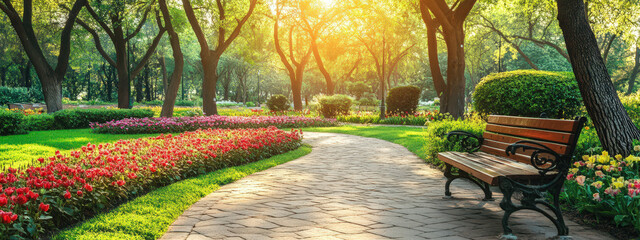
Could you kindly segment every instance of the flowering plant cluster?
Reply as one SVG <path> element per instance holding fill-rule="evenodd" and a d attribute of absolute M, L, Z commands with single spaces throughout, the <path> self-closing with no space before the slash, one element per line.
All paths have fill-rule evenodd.
<path fill-rule="evenodd" d="M 25 116 L 34 115 L 38 115 L 44 113 L 44 112 L 43 108 L 37 108 L 35 109 L 10 109 L 10 111 L 17 112 L 22 114 Z"/>
<path fill-rule="evenodd" d="M 318 117 L 319 115 L 317 111 L 312 111 L 308 109 L 296 111 L 297 110 L 286 110 L 280 111 L 257 109 L 253 109 L 243 108 L 239 109 L 231 108 L 222 108 L 218 110 L 220 115 L 229 116 L 291 116 L 314 117 Z"/>
<path fill-rule="evenodd" d="M 199 129 L 216 128 L 228 128 L 232 129 L 241 128 L 261 128 L 271 126 L 275 126 L 279 128 L 323 127 L 336 125 L 335 120 L 331 119 L 279 116 L 255 116 L 251 117 L 229 116 L 215 116 L 189 117 L 159 118 L 133 118 L 107 122 L 108 123 L 92 123 L 91 128 L 98 133 L 125 134 L 150 133 L 161 133 L 191 131 Z"/>
<path fill-rule="evenodd" d="M 155 188 L 166 185 L 184 178 L 201 174 L 226 167 L 245 164 L 298 148 L 301 144 L 302 134 L 298 129 L 287 132 L 272 127 L 257 129 L 211 129 L 188 132 L 175 136 L 169 134 L 156 137 L 133 140 L 121 140 L 117 142 L 96 145 L 90 143 L 78 150 L 63 155 L 59 152 L 49 158 L 41 158 L 31 166 L 23 169 L 10 169 L 0 173 L 0 239 L 38 238 L 49 231 L 66 226 L 96 212 L 113 207 L 117 204 Z"/>
<path fill-rule="evenodd" d="M 355 114 L 338 116 L 336 120 L 343 122 L 359 123 L 368 124 L 366 123 L 375 124 L 407 125 L 414 125 L 421 126 L 426 124 L 432 121 L 440 121 L 448 118 L 448 114 L 443 114 L 436 110 L 434 111 L 415 112 L 414 114 L 405 114 L 401 113 L 393 114 L 388 114 L 385 119 L 380 119 L 379 113 L 373 112 L 356 112 Z"/>
<path fill-rule="evenodd" d="M 567 176 L 563 197 L 569 204 L 577 208 L 577 210 L 590 212 L 598 216 L 613 218 L 616 223 L 621 226 L 633 226 L 640 231 L 640 157 L 632 155 L 624 158 L 621 155 L 611 156 L 605 150 L 599 155 L 585 155 L 581 160 L 574 163 Z M 636 152 L 640 151 L 640 145 L 633 148 Z"/>

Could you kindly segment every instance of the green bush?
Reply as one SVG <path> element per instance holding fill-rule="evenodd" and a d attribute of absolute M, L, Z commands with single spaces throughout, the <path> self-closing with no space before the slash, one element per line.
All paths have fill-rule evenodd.
<path fill-rule="evenodd" d="M 0 87 L 0 105 L 5 105 L 9 103 L 20 103 L 35 102 L 39 102 L 43 100 L 42 91 L 38 89 L 34 88 L 30 88 L 18 87 L 14 88 L 10 87 Z"/>
<path fill-rule="evenodd" d="M 412 114 L 416 111 L 420 98 L 422 90 L 418 87 L 414 86 L 404 86 L 400 87 L 397 87 L 390 89 L 387 98 L 387 112 L 394 114 Z"/>
<path fill-rule="evenodd" d="M 26 130 L 31 131 L 36 131 L 49 130 L 54 129 L 55 123 L 54 116 L 51 114 L 35 114 L 26 116 L 24 122 Z"/>
<path fill-rule="evenodd" d="M 285 111 L 289 109 L 290 107 L 287 97 L 283 95 L 278 94 L 270 97 L 267 101 L 267 107 L 272 111 Z"/>
<path fill-rule="evenodd" d="M 640 93 L 636 93 L 631 95 L 625 96 L 624 95 L 620 96 L 620 99 L 628 114 L 631 119 L 634 123 L 635 125 L 640 127 Z"/>
<path fill-rule="evenodd" d="M 357 100 L 355 104 L 356 104 L 359 106 L 375 106 L 379 105 L 380 101 L 379 101 L 374 93 L 366 93 L 359 99 L 361 100 Z"/>
<path fill-rule="evenodd" d="M 0 108 L 0 136 L 18 134 L 23 134 L 27 132 L 24 128 L 24 115 L 20 113 L 6 110 Z"/>
<path fill-rule="evenodd" d="M 480 117 L 476 116 L 466 118 L 465 120 L 454 120 L 450 118 L 442 121 L 438 121 L 430 122 L 426 130 L 426 139 L 427 143 L 425 145 L 426 160 L 431 163 L 439 167 L 443 167 L 443 163 L 436 157 L 439 152 L 454 151 L 464 151 L 459 142 L 449 142 L 446 138 L 447 133 L 457 130 L 469 132 L 481 137 L 485 130 L 486 124 Z"/>
<path fill-rule="evenodd" d="M 246 107 L 254 107 L 257 105 L 253 102 L 246 102 Z"/>
<path fill-rule="evenodd" d="M 103 123 L 114 120 L 119 120 L 127 118 L 138 118 L 153 117 L 154 114 L 152 110 L 148 109 L 67 109 L 53 113 L 54 121 L 54 127 L 58 129 L 65 129 L 88 128 L 91 122 Z"/>
<path fill-rule="evenodd" d="M 200 99 L 196 99 L 198 100 L 176 100 L 175 105 L 176 106 L 201 106 L 202 104 L 202 100 Z"/>
<path fill-rule="evenodd" d="M 143 103 L 144 105 L 157 106 L 161 106 L 163 105 L 163 101 L 159 100 L 154 100 L 152 101 L 144 101 Z"/>
<path fill-rule="evenodd" d="M 334 118 L 339 115 L 345 115 L 349 113 L 353 100 L 349 96 L 337 94 L 336 95 L 326 96 L 322 96 L 318 98 L 318 102 L 320 105 L 319 112 L 326 118 Z"/>
<path fill-rule="evenodd" d="M 542 113 L 546 113 L 549 118 L 572 118 L 578 114 L 582 105 L 582 99 L 577 84 L 572 73 L 553 72 L 529 70 L 519 70 L 517 71 L 505 72 L 488 75 L 477 85 L 473 94 L 473 102 L 475 110 L 483 114 L 493 114 L 519 116 L 534 117 L 539 117 Z"/>

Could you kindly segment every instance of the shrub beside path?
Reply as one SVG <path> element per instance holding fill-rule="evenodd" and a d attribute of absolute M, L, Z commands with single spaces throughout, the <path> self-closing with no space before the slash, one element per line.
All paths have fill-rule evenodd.
<path fill-rule="evenodd" d="M 305 133 L 305 141 L 313 146 L 313 152 L 301 158 L 246 177 L 231 184 L 226 185 L 197 202 L 174 222 L 162 239 L 387 239 L 391 238 L 418 239 L 495 239 L 502 233 L 501 220 L 503 212 L 498 205 L 501 194 L 494 193 L 497 200 L 492 202 L 480 202 L 481 191 L 463 180 L 454 181 L 452 188 L 455 199 L 443 199 L 445 178 L 441 172 L 428 166 L 422 160 L 402 146 L 381 140 L 349 135 L 329 133 Z M 538 213 L 522 211 L 513 215 L 510 225 L 519 239 L 544 239 L 555 235 L 556 231 L 551 222 Z M 613 239 L 610 235 L 568 221 L 571 235 L 576 239 Z"/>

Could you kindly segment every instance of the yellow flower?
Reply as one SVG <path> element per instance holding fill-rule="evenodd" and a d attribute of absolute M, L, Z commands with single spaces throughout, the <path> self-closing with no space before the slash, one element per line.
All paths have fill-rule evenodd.
<path fill-rule="evenodd" d="M 571 168 L 570 171 L 571 173 L 576 174 L 577 173 L 579 169 L 577 168 Z"/>
<path fill-rule="evenodd" d="M 620 182 L 613 182 L 612 185 L 615 189 L 618 189 L 623 187 L 624 185 L 624 183 Z"/>
<path fill-rule="evenodd" d="M 575 162 L 573 165 L 577 168 L 579 168 L 581 166 L 580 162 Z"/>
<path fill-rule="evenodd" d="M 596 161 L 596 157 L 594 156 L 592 156 L 588 158 L 588 162 L 591 163 L 595 163 Z"/>
<path fill-rule="evenodd" d="M 609 156 L 608 151 L 603 151 L 601 156 L 604 157 L 609 158 Z"/>
<path fill-rule="evenodd" d="M 587 127 L 585 127 L 585 130 L 589 130 L 590 129 L 587 125 Z"/>
<path fill-rule="evenodd" d="M 586 161 L 584 162 L 589 161 L 590 157 L 587 155 L 583 155 L 582 157 L 583 161 Z"/>
<path fill-rule="evenodd" d="M 610 170 L 610 166 L 609 165 L 606 165 L 602 166 L 602 170 L 603 169 L 606 171 L 610 171 L 609 168 Z"/>
<path fill-rule="evenodd" d="M 615 154 L 615 159 L 620 160 L 623 158 L 622 155 L 618 154 L 616 156 Z"/>
<path fill-rule="evenodd" d="M 617 167 L 618 165 L 619 164 L 615 161 L 610 161 L 610 163 L 609 164 L 613 167 Z"/>

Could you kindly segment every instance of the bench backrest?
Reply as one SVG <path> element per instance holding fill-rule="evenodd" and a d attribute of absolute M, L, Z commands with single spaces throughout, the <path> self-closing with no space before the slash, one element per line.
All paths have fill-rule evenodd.
<path fill-rule="evenodd" d="M 568 156 L 572 155 L 586 118 L 577 118 L 574 120 L 568 120 L 537 118 L 494 115 L 490 115 L 488 119 L 485 133 L 483 135 L 484 141 L 480 149 L 480 151 L 496 155 L 503 156 L 525 163 L 531 163 L 531 156 L 532 150 L 524 151 L 521 149 L 514 155 L 507 156 L 505 152 L 506 146 L 521 140 L 529 140 L 546 146 L 561 155 Z"/>

